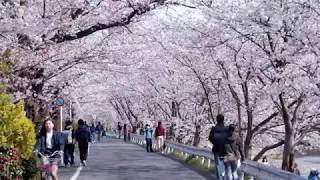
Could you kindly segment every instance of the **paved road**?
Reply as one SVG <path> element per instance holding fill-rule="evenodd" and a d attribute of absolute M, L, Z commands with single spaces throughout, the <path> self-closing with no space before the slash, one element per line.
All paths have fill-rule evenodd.
<path fill-rule="evenodd" d="M 95 144 L 91 147 L 88 160 L 88 166 L 82 169 L 77 180 L 154 180 L 204 180 L 213 179 L 213 177 L 207 174 L 200 173 L 192 169 L 187 165 L 155 153 L 146 153 L 143 148 L 134 144 L 129 144 L 114 140 L 110 140 L 105 143 Z M 78 167 L 73 168 L 65 169 L 64 168 L 60 169 L 60 180 L 70 180 Z"/>

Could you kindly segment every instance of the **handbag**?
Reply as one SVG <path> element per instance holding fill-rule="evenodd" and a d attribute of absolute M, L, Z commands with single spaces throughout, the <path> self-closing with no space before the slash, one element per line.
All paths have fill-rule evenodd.
<path fill-rule="evenodd" d="M 233 153 L 229 153 L 225 156 L 224 157 L 223 162 L 226 163 L 234 162 L 238 160 L 238 159 Z"/>
<path fill-rule="evenodd" d="M 224 163 L 228 163 L 238 161 L 239 158 L 236 156 L 236 152 L 231 144 L 228 144 L 230 147 L 232 151 L 232 152 L 227 153 L 224 157 L 223 161 Z"/>

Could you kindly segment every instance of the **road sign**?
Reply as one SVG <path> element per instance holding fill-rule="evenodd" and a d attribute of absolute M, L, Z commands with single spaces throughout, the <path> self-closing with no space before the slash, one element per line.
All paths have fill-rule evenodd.
<path fill-rule="evenodd" d="M 55 104 L 60 107 L 64 105 L 64 99 L 61 97 L 57 97 L 55 100 Z"/>

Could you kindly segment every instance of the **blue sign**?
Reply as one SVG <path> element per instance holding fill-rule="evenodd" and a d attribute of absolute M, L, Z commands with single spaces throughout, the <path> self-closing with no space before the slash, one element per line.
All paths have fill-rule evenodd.
<path fill-rule="evenodd" d="M 64 99 L 60 97 L 57 97 L 55 101 L 55 104 L 58 106 L 63 106 L 64 104 Z"/>

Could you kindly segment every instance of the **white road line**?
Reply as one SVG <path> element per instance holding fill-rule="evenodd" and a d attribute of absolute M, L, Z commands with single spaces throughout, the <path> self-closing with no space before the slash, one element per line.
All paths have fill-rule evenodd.
<path fill-rule="evenodd" d="M 75 173 L 71 178 L 70 180 L 76 180 L 80 174 L 80 173 L 83 168 L 81 165 L 80 167 L 78 167 Z"/>

